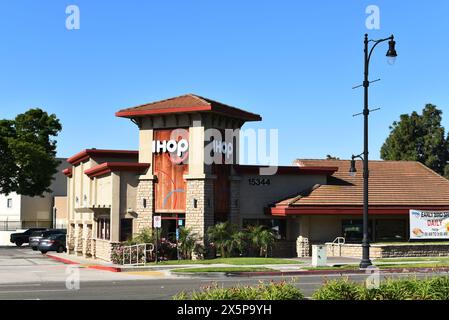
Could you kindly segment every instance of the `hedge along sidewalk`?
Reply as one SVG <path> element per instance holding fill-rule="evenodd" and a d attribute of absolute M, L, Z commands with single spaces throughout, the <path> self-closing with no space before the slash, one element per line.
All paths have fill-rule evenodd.
<path fill-rule="evenodd" d="M 172 266 L 181 265 L 209 265 L 213 264 L 216 265 L 220 264 L 231 265 L 289 265 L 301 265 L 305 263 L 294 259 L 282 258 L 274 258 L 252 257 L 232 257 L 230 258 L 219 258 L 199 260 L 174 260 L 164 261 L 158 262 L 158 265 L 174 265 Z M 151 266 L 156 265 L 155 261 L 145 264 Z"/>

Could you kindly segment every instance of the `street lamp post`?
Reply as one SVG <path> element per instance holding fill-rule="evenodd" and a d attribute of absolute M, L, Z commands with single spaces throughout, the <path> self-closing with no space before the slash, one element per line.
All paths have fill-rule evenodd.
<path fill-rule="evenodd" d="M 386 55 L 393 62 L 397 55 L 395 48 L 395 43 L 393 34 L 387 38 L 376 40 L 368 40 L 368 34 L 365 34 L 364 45 L 364 79 L 363 83 L 364 91 L 364 107 L 363 111 L 364 121 L 364 148 L 363 155 L 352 156 L 350 172 L 351 173 L 355 174 L 356 170 L 355 165 L 355 158 L 359 158 L 363 160 L 363 228 L 362 251 L 362 259 L 360 263 L 360 268 L 364 269 L 372 265 L 369 255 L 369 250 L 370 246 L 369 242 L 368 225 L 369 225 L 368 218 L 368 182 L 369 178 L 368 159 L 368 117 L 370 113 L 368 99 L 368 90 L 370 82 L 369 79 L 369 64 L 372 53 L 375 47 L 380 43 L 387 41 L 389 41 L 389 48 Z M 369 43 L 374 41 L 374 44 L 369 51 Z"/>

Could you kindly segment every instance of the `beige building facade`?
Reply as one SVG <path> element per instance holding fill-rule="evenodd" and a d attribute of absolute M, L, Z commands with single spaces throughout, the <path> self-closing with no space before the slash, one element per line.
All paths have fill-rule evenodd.
<path fill-rule="evenodd" d="M 350 241 L 359 241 L 362 209 L 361 176 L 348 178 L 348 161 L 324 161 L 319 162 L 297 161 L 291 166 L 278 167 L 274 175 L 261 175 L 261 166 L 239 165 L 239 130 L 247 121 L 261 121 L 261 116 L 192 94 L 117 111 L 116 116 L 130 119 L 136 126 L 136 136 L 139 140 L 139 149 L 135 151 L 87 149 L 68 159 L 71 167 L 64 172 L 67 177 L 67 216 L 69 253 L 110 261 L 113 248 L 146 228 L 153 228 L 154 215 L 162 218 L 162 236 L 174 240 L 180 227 L 187 227 L 200 236 L 207 245 L 206 233 L 208 228 L 221 221 L 230 221 L 242 227 L 262 224 L 275 231 L 278 240 L 271 253 L 274 256 L 302 256 L 310 254 L 310 244 L 329 242 L 338 237 L 345 237 Z M 418 165 L 405 168 L 402 162 L 382 162 L 373 168 L 373 175 L 389 170 L 391 179 L 405 179 L 400 183 L 411 184 L 410 190 L 400 186 L 402 198 L 391 199 L 390 192 L 399 192 L 381 185 L 386 182 L 383 175 L 378 178 L 379 184 L 373 195 L 374 205 L 370 210 L 373 239 L 405 241 L 408 236 L 408 210 L 412 208 L 449 209 L 444 192 L 449 195 L 449 184 Z M 419 181 L 407 180 L 407 173 L 411 168 L 425 177 L 436 179 L 444 191 L 432 198 L 427 194 L 418 194 L 420 201 L 415 201 L 413 193 L 419 188 Z M 222 135 L 211 135 L 211 131 Z"/>

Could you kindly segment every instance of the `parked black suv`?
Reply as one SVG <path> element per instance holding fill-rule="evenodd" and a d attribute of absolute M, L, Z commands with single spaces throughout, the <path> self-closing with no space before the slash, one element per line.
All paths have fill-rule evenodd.
<path fill-rule="evenodd" d="M 14 233 L 10 235 L 10 242 L 15 244 L 20 247 L 21 246 L 25 243 L 29 243 L 29 238 L 32 233 L 36 231 L 39 231 L 46 230 L 46 228 L 31 228 L 22 233 Z"/>
<path fill-rule="evenodd" d="M 29 244 L 33 250 L 37 251 L 38 249 L 39 244 L 40 240 L 49 237 L 50 235 L 61 234 L 66 235 L 66 229 L 46 229 L 48 230 L 41 231 L 37 231 L 32 233 L 29 240 Z"/>

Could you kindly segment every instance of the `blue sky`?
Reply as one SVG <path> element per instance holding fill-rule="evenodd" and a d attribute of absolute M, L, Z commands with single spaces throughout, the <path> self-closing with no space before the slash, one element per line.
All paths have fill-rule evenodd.
<path fill-rule="evenodd" d="M 263 122 L 245 124 L 246 128 L 279 128 L 280 164 L 289 164 L 295 158 L 322 158 L 329 154 L 345 158 L 362 151 L 363 118 L 351 115 L 362 110 L 363 89 L 351 90 L 352 86 L 361 83 L 363 74 L 363 36 L 367 31 L 371 38 L 386 37 L 393 33 L 397 41 L 398 58 L 394 66 L 388 65 L 385 58 L 386 43 L 376 50 L 371 63 L 371 79 L 382 78 L 370 88 L 370 105 L 381 109 L 370 116 L 370 158 L 378 160 L 380 148 L 389 131 L 388 127 L 400 114 L 422 109 L 426 103 L 434 103 L 444 110 L 443 123 L 449 129 L 449 58 L 449 2 L 445 0 L 421 1 L 262 1 L 207 0 L 137 1 L 74 1 L 0 0 L 0 118 L 11 118 L 31 107 L 40 107 L 59 116 L 64 128 L 58 139 L 58 156 L 69 156 L 86 147 L 136 149 L 138 142 L 137 128 L 129 120 L 115 117 L 114 112 L 123 108 L 187 93 L 195 93 L 263 115 Z M 81 15 L 81 29 L 69 31 L 65 27 L 66 7 L 71 4 L 79 5 Z M 365 8 L 372 3 L 380 8 L 380 30 L 367 30 L 365 26 Z"/>

